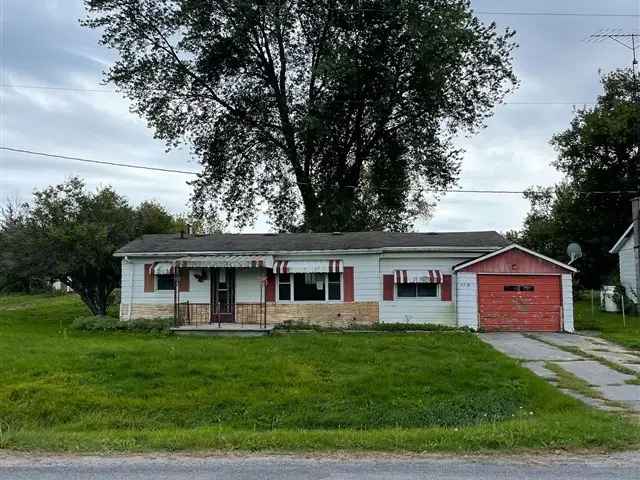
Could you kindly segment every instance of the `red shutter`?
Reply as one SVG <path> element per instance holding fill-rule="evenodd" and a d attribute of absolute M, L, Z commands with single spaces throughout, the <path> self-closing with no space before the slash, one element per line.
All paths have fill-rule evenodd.
<path fill-rule="evenodd" d="M 182 292 L 188 292 L 190 288 L 190 278 L 189 269 L 185 268 L 179 270 L 179 291 Z"/>
<path fill-rule="evenodd" d="M 441 287 L 441 301 L 452 301 L 452 275 L 443 275 L 443 281 Z"/>
<path fill-rule="evenodd" d="M 265 298 L 266 302 L 275 302 L 276 281 L 274 273 L 270 269 L 267 273 L 267 277 L 265 291 Z"/>
<path fill-rule="evenodd" d="M 344 299 L 344 302 L 354 302 L 354 266 L 348 266 L 350 267 L 344 266 L 343 277 Z"/>
<path fill-rule="evenodd" d="M 153 264 L 144 264 L 144 293 L 154 292 L 155 288 L 155 282 L 153 270 Z"/>
<path fill-rule="evenodd" d="M 383 301 L 394 301 L 394 275 L 390 275 L 383 275 Z"/>

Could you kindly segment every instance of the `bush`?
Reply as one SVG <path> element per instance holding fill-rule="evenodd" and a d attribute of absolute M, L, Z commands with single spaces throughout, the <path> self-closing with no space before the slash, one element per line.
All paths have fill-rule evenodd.
<path fill-rule="evenodd" d="M 310 330 L 322 332 L 339 331 L 371 331 L 394 332 L 421 331 L 471 331 L 466 327 L 461 328 L 435 324 L 417 324 L 395 323 L 379 323 L 371 325 L 352 324 L 346 327 L 336 327 L 319 325 L 300 321 L 287 321 L 281 325 L 275 326 L 276 330 L 285 331 L 291 331 Z"/>
<path fill-rule="evenodd" d="M 154 333 L 162 333 L 167 332 L 172 325 L 172 320 L 164 318 L 150 319 L 142 319 L 127 321 L 121 321 L 115 318 L 108 316 L 87 316 L 76 318 L 72 324 L 72 328 L 77 330 L 94 332 L 99 331 L 122 331 Z"/>

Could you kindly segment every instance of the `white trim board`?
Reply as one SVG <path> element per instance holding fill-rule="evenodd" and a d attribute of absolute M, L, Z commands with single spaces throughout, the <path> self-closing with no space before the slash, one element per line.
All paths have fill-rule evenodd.
<path fill-rule="evenodd" d="M 614 254 L 618 253 L 626 241 L 628 235 L 632 232 L 633 228 L 633 224 L 631 224 L 624 233 L 618 240 L 614 245 L 609 252 L 609 253 Z"/>

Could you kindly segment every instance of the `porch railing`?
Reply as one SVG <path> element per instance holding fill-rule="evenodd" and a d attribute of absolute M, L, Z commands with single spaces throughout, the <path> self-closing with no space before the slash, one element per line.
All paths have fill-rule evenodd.
<path fill-rule="evenodd" d="M 175 324 L 177 327 L 182 326 L 193 326 L 212 325 L 220 323 L 226 323 L 232 318 L 234 324 L 251 324 L 266 327 L 266 305 L 263 303 L 256 303 L 236 304 L 233 308 L 233 316 L 226 314 L 224 321 L 214 312 L 212 313 L 211 305 L 207 303 L 192 303 L 188 301 L 176 304 L 175 309 Z"/>

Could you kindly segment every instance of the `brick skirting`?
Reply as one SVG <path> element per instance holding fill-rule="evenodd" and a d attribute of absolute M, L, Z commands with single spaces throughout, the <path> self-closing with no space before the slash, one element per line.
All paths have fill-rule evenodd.
<path fill-rule="evenodd" d="M 129 304 L 120 304 L 120 320 L 130 320 L 154 318 L 165 318 L 169 317 L 173 318 L 174 314 L 174 308 L 173 304 L 133 304 L 131 311 L 131 318 L 129 318 Z"/>
<path fill-rule="evenodd" d="M 280 324 L 287 321 L 328 327 L 345 328 L 351 325 L 371 325 L 379 322 L 379 302 L 356 302 L 354 303 L 336 303 L 300 304 L 296 303 L 288 304 L 268 303 L 267 308 L 267 322 L 271 324 Z"/>
<path fill-rule="evenodd" d="M 344 328 L 353 325 L 371 325 L 379 322 L 379 302 L 356 302 L 353 303 L 283 304 L 271 303 L 267 304 L 267 324 L 280 324 L 288 321 L 329 327 Z M 174 313 L 173 304 L 133 304 L 131 311 L 131 319 L 173 317 Z M 120 304 L 120 320 L 129 320 L 129 304 Z M 255 322 L 255 315 L 244 318 L 239 308 L 236 315 L 236 321 Z M 247 311 L 245 306 L 242 312 Z"/>

